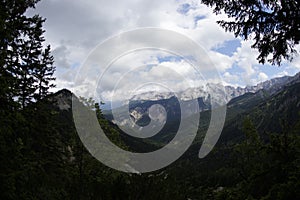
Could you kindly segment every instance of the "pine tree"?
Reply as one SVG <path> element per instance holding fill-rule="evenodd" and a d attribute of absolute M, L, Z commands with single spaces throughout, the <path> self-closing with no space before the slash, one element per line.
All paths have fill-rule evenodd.
<path fill-rule="evenodd" d="M 39 176 L 42 170 L 49 172 L 41 168 L 41 160 L 38 160 L 38 151 L 34 151 L 32 144 L 36 144 L 38 140 L 34 137 L 42 138 L 44 136 L 54 137 L 53 132 L 50 128 L 49 113 L 40 113 L 28 105 L 43 98 L 49 93 L 49 89 L 54 86 L 52 82 L 54 79 L 53 74 L 55 69 L 49 46 L 45 48 L 43 46 L 44 39 L 43 35 L 44 31 L 42 27 L 45 19 L 37 15 L 30 17 L 25 15 L 26 10 L 34 7 L 39 0 L 1 0 L 0 3 L 0 151 L 0 161 L 1 165 L 0 170 L 0 199 L 34 199 L 34 191 L 39 183 L 38 180 L 44 178 Z M 52 148 L 57 146 L 52 146 L 54 142 L 49 145 L 47 138 L 43 138 L 43 143 L 39 143 L 42 147 Z M 43 160 L 49 162 L 54 156 Z M 40 123 L 43 118 L 43 124 Z M 54 152 L 61 153 L 55 150 Z"/>
<path fill-rule="evenodd" d="M 45 40 L 43 36 L 44 31 L 42 27 L 45 20 L 38 15 L 31 17 L 26 16 L 25 13 L 28 8 L 33 8 L 38 1 L 39 0 L 28 0 L 16 1 L 18 0 L 6 1 L 2 0 L 1 3 L 0 13 L 1 19 L 0 18 L 1 30 L 0 29 L 1 38 L 0 45 L 1 43 L 0 62 L 1 66 L 0 77 L 1 92 L 0 96 L 2 101 L 8 103 L 16 100 L 22 108 L 34 101 L 38 100 L 49 94 L 49 89 L 55 85 L 51 82 L 56 79 L 53 76 L 55 69 L 53 65 L 53 58 L 51 55 L 50 46 L 43 48 L 43 44 Z"/>

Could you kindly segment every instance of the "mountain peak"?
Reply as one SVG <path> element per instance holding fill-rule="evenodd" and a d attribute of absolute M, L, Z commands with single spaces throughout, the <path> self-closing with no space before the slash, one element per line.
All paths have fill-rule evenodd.
<path fill-rule="evenodd" d="M 72 101 L 72 92 L 70 90 L 63 88 L 65 89 L 60 90 L 53 94 L 49 96 L 49 99 L 54 102 L 55 105 L 61 110 L 67 110 L 71 109 Z"/>

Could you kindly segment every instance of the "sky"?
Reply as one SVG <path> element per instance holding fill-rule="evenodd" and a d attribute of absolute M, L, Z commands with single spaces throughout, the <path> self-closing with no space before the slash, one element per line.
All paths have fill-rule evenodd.
<path fill-rule="evenodd" d="M 197 1 L 190 0 L 186 1 L 172 0 L 161 1 L 157 0 L 108 0 L 43 0 L 36 5 L 36 10 L 29 10 L 27 15 L 39 14 L 47 19 L 44 25 L 46 44 L 50 44 L 55 61 L 56 70 L 55 71 L 57 89 L 67 88 L 71 90 L 84 92 L 89 87 L 96 87 L 100 97 L 105 100 L 111 98 L 113 94 L 118 98 L 128 94 L 128 90 L 133 92 L 159 89 L 174 90 L 185 87 L 194 87 L 202 83 L 191 65 L 184 60 L 175 55 L 170 51 L 155 49 L 136 50 L 116 58 L 112 56 L 112 63 L 108 67 L 99 65 L 89 66 L 89 73 L 82 72 L 83 68 L 90 60 L 95 50 L 103 48 L 103 43 L 113 38 L 117 38 L 125 32 L 143 28 L 152 27 L 177 32 L 171 35 L 180 34 L 193 41 L 201 47 L 206 57 L 208 57 L 217 70 L 224 85 L 242 86 L 251 85 L 276 77 L 287 75 L 293 75 L 300 71 L 300 58 L 296 57 L 292 63 L 284 62 L 282 66 L 260 65 L 256 59 L 258 52 L 251 48 L 252 40 L 245 41 L 234 37 L 233 33 L 225 32 L 215 21 L 228 18 L 224 15 L 214 15 L 211 9 Z M 98 55 L 98 64 L 104 60 L 100 57 L 110 58 L 119 47 L 118 43 L 104 49 L 105 54 Z M 122 45 L 128 47 L 142 41 L 143 37 L 127 37 Z M 181 48 L 184 52 L 187 45 L 183 44 L 174 37 L 174 43 L 179 44 L 175 47 L 172 43 L 168 48 Z M 77 78 L 85 76 L 84 83 L 93 82 L 93 84 L 80 85 Z M 192 52 L 192 48 L 188 48 L 186 52 Z M 157 80 L 162 80 L 162 83 L 157 83 Z M 300 46 L 296 48 L 300 51 Z"/>

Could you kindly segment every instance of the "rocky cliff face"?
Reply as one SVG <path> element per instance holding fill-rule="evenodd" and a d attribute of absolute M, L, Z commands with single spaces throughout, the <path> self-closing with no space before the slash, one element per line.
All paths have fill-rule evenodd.
<path fill-rule="evenodd" d="M 69 110 L 71 109 L 72 101 L 72 94 L 69 90 L 65 89 L 63 89 L 50 96 L 49 95 L 48 100 L 50 100 L 56 106 L 61 110 Z"/>

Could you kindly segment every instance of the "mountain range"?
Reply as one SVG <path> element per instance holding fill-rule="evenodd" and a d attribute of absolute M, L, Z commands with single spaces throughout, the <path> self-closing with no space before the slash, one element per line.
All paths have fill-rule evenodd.
<path fill-rule="evenodd" d="M 279 90 L 284 86 L 295 83 L 300 81 L 300 72 L 293 76 L 286 76 L 274 78 L 260 83 L 256 85 L 252 86 L 241 87 L 225 86 L 220 85 L 222 84 L 208 83 L 202 87 L 193 88 L 189 88 L 183 91 L 177 93 L 180 100 L 186 101 L 199 98 L 200 97 L 205 100 L 209 99 L 209 91 L 216 93 L 223 93 L 225 88 L 226 98 L 227 102 L 228 101 L 234 98 L 242 95 L 246 93 L 254 93 L 260 90 L 264 90 L 269 92 L 271 95 Z M 129 99 L 134 101 L 139 100 L 150 100 L 154 101 L 157 100 L 168 99 L 175 95 L 171 92 L 164 92 L 151 91 L 139 94 L 138 94 Z"/>
<path fill-rule="evenodd" d="M 241 137 L 241 133 L 242 119 L 248 114 L 257 124 L 258 128 L 264 131 L 280 131 L 281 121 L 284 117 L 292 124 L 296 122 L 299 117 L 298 113 L 300 110 L 300 72 L 294 76 L 288 76 L 272 79 L 254 86 L 242 88 L 236 88 L 229 86 L 225 87 L 227 92 L 232 95 L 227 104 L 227 110 L 226 119 L 223 132 L 219 141 L 227 141 L 236 140 Z M 114 117 L 111 110 L 102 110 L 103 114 L 110 124 L 118 130 L 121 136 L 133 150 L 144 152 L 165 144 L 173 138 L 176 133 L 182 112 L 186 112 L 184 116 L 189 116 L 193 117 L 196 111 L 192 109 L 180 110 L 180 100 L 173 96 L 167 96 L 166 94 L 154 95 L 154 92 L 150 92 L 143 95 L 135 96 L 135 100 L 131 100 L 128 105 L 117 108 L 116 112 L 125 118 L 120 117 L 118 122 Z M 118 128 L 118 126 L 126 125 L 131 117 L 134 123 L 142 127 L 148 125 L 151 120 L 166 121 L 164 126 L 159 133 L 152 137 L 145 139 L 135 138 L 128 135 Z M 202 92 L 194 88 L 181 93 L 187 95 L 189 91 L 193 91 L 192 96 L 197 99 L 201 114 L 198 133 L 200 133 L 196 141 L 200 141 L 208 127 L 209 123 L 211 107 L 209 103 L 209 96 L 199 96 Z M 59 110 L 67 112 L 71 111 L 71 99 L 72 93 L 65 89 L 54 94 L 49 97 L 53 103 Z M 157 104 L 161 105 L 165 110 L 165 115 L 160 115 L 154 120 L 149 113 L 149 108 Z M 146 99 L 141 97 L 150 97 L 152 94 L 156 99 L 150 98 Z M 187 104 L 193 99 L 184 99 Z M 156 113 L 163 113 L 160 109 Z M 216 92 L 218 87 L 214 84 Z M 130 117 L 128 119 L 128 109 Z"/>
<path fill-rule="evenodd" d="M 76 133 L 76 129 L 72 117 L 72 93 L 65 89 L 57 92 L 48 97 L 49 101 L 40 102 L 38 113 L 48 113 L 47 117 L 41 119 L 51 123 L 51 130 L 48 137 L 38 134 L 32 140 L 39 144 L 43 141 L 53 149 L 53 143 L 59 145 L 58 149 L 64 149 L 67 155 L 60 161 L 52 162 L 60 165 L 54 168 L 60 169 L 62 164 L 67 165 L 70 174 L 66 173 L 60 175 L 67 180 L 78 174 L 70 185 L 76 180 L 88 180 L 84 182 L 102 181 L 91 194 L 99 194 L 99 188 L 105 187 L 100 193 L 105 194 L 113 188 L 112 195 L 122 188 L 126 188 L 132 194 L 137 191 L 143 191 L 141 195 L 150 195 L 160 193 L 167 194 L 175 192 L 174 198 L 148 198 L 152 199 L 175 199 L 181 194 L 181 199 L 228 199 L 219 195 L 235 196 L 229 199 L 247 199 L 247 196 L 238 196 L 241 192 L 254 195 L 255 199 L 296 199 L 299 195 L 299 155 L 300 139 L 299 135 L 300 125 L 300 87 L 299 74 L 292 77 L 277 78 L 263 83 L 256 87 L 240 90 L 240 95 L 233 98 L 227 103 L 227 113 L 225 123 L 220 138 L 212 151 L 204 159 L 199 159 L 198 154 L 209 126 L 211 111 L 209 105 L 205 105 L 202 97 L 197 98 L 199 105 L 206 108 L 202 110 L 200 115 L 198 132 L 193 142 L 186 152 L 176 161 L 170 165 L 156 172 L 141 174 L 135 174 L 136 170 L 127 177 L 115 179 L 117 172 L 106 168 L 89 154 L 85 149 Z M 135 122 L 141 126 L 148 125 L 150 118 L 148 108 L 155 104 L 159 104 L 166 109 L 167 120 L 162 130 L 156 135 L 149 138 L 141 138 L 133 137 L 124 132 L 115 124 L 111 114 L 107 111 L 103 111 L 107 119 L 101 117 L 98 122 L 112 142 L 124 150 L 139 153 L 145 153 L 160 149 L 174 138 L 178 129 L 180 111 L 178 107 L 180 100 L 172 96 L 167 99 L 147 100 L 132 100 L 124 110 L 129 107 L 130 115 Z M 52 153 L 40 157 L 40 160 L 47 160 Z M 284 198 L 278 198 L 279 193 L 290 195 Z M 245 130 L 245 122 L 248 118 L 252 122 L 247 125 Z M 122 197 L 117 199 L 129 199 L 122 192 Z M 155 190 L 151 190 L 152 186 L 160 186 Z M 269 198 L 257 198 L 260 196 L 266 196 Z M 80 181 L 75 186 L 82 185 Z M 53 176 L 57 180 L 56 172 Z M 178 186 L 171 190 L 168 188 Z M 45 166 L 50 166 L 48 161 Z M 42 151 L 38 147 L 37 152 Z M 114 180 L 112 184 L 110 180 Z"/>
<path fill-rule="evenodd" d="M 176 98 L 172 92 L 163 92 L 151 91 L 133 96 L 128 102 L 128 104 L 115 109 L 115 113 L 118 113 L 118 119 L 113 118 L 111 110 L 104 110 L 104 115 L 110 120 L 117 124 L 129 125 L 130 123 L 128 119 L 128 110 L 129 108 L 129 113 L 132 120 L 139 125 L 144 126 L 148 124 L 151 120 L 149 116 L 149 108 L 154 105 L 158 104 L 163 106 L 166 111 L 165 116 L 161 115 L 157 120 L 163 121 L 165 117 L 172 121 L 178 121 L 182 111 L 187 116 L 195 114 L 198 111 L 191 106 L 188 107 L 192 108 L 180 111 L 180 102 L 184 102 L 191 105 L 194 100 L 198 100 L 199 110 L 201 112 L 210 110 L 212 106 L 211 96 L 212 92 L 216 98 L 226 98 L 223 102 L 227 103 L 244 95 L 251 94 L 260 94 L 260 97 L 266 98 L 266 96 L 271 96 L 283 90 L 283 88 L 300 82 L 300 72 L 293 76 L 284 76 L 265 81 L 254 86 L 239 87 L 227 86 L 223 86 L 219 84 L 209 83 L 204 87 L 192 88 L 187 89 L 178 93 Z M 156 113 L 162 112 L 158 110 L 153 111 Z"/>

